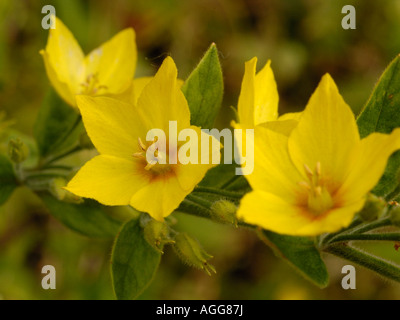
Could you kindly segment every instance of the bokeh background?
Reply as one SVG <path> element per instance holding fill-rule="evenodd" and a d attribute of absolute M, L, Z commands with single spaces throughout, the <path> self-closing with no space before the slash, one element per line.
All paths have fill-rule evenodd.
<path fill-rule="evenodd" d="M 323 74 L 329 72 L 335 80 L 343 96 L 357 114 L 368 98 L 378 78 L 388 64 L 400 51 L 400 1 L 394 0 L 236 0 L 151 0 L 126 1 L 122 0 L 59 1 L 1 0 L 0 8 L 0 111 L 5 111 L 8 119 L 14 120 L 14 128 L 28 135 L 32 135 L 34 120 L 49 85 L 39 51 L 45 46 L 48 32 L 41 27 L 41 7 L 49 3 L 56 8 L 56 13 L 71 30 L 86 53 L 110 38 L 121 29 L 132 26 L 136 32 L 139 55 L 136 76 L 153 75 L 164 58 L 170 54 L 177 64 L 180 78 L 186 79 L 212 41 L 217 44 L 224 74 L 225 92 L 223 107 L 217 121 L 217 127 L 227 127 L 234 115 L 229 106 L 236 106 L 245 62 L 254 56 L 258 56 L 259 68 L 271 58 L 280 96 L 280 113 L 302 110 Z M 182 264 L 171 250 L 166 250 L 158 274 L 141 299 L 400 299 L 400 285 L 382 279 L 371 272 L 357 267 L 357 289 L 345 291 L 341 287 L 341 268 L 348 262 L 324 254 L 331 277 L 330 286 L 321 290 L 309 283 L 278 258 L 250 232 L 217 224 L 198 218 L 177 213 L 178 227 L 196 237 L 215 258 L 211 261 L 219 272 L 211 277 Z M 114 299 L 109 274 L 110 241 L 88 239 L 69 230 L 49 215 L 39 200 L 26 189 L 20 188 L 12 197 L 7 204 L 0 208 L 0 299 Z M 57 290 L 46 290 L 41 289 L 41 267 L 46 264 L 55 265 L 57 272 Z M 341 26 L 342 7 L 348 4 L 355 5 L 357 14 L 357 30 L 343 30 Z M 400 253 L 395 250 L 392 243 L 369 244 L 364 247 L 400 264 Z"/>

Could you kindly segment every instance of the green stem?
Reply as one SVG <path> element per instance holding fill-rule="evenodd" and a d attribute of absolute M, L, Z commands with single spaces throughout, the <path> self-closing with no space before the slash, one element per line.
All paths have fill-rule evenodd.
<path fill-rule="evenodd" d="M 74 153 L 79 151 L 83 150 L 81 146 L 77 145 L 79 146 L 74 147 L 74 148 L 69 150 L 62 154 L 51 159 L 44 164 L 43 165 L 42 167 L 44 168 L 49 166 L 51 164 Z"/>
<path fill-rule="evenodd" d="M 347 234 L 339 235 L 330 241 L 329 244 L 340 242 L 349 241 L 400 241 L 400 233 L 396 232 L 398 233 L 384 233 L 362 234 Z"/>
<path fill-rule="evenodd" d="M 383 259 L 370 254 L 366 253 L 354 248 L 347 245 L 341 244 L 336 244 L 327 247 L 324 251 L 345 259 L 367 268 L 385 277 L 395 281 L 400 282 L 400 266 L 395 265 Z"/>
<path fill-rule="evenodd" d="M 359 217 L 356 217 L 351 223 L 349 226 L 344 229 L 340 230 L 339 232 L 327 234 L 323 237 L 320 240 L 320 246 L 321 246 L 326 243 L 330 241 L 329 240 L 339 235 L 346 233 L 350 231 L 357 226 L 363 222 Z"/>
<path fill-rule="evenodd" d="M 357 233 L 358 234 L 363 233 L 379 228 L 391 225 L 391 221 L 390 218 L 386 218 L 378 220 L 377 220 L 367 224 L 359 226 L 360 227 L 349 230 L 349 234 L 353 234 Z"/>
<path fill-rule="evenodd" d="M 241 199 L 244 195 L 244 193 L 237 192 L 224 190 L 213 188 L 207 187 L 203 187 L 199 186 L 194 189 L 194 192 L 205 193 L 214 194 L 230 198 L 237 199 Z"/>

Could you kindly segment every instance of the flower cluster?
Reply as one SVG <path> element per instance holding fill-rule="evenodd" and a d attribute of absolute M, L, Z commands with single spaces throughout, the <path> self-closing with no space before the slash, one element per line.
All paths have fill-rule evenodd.
<path fill-rule="evenodd" d="M 215 164 L 180 163 L 175 160 L 183 146 L 183 142 L 171 143 L 175 138 L 168 125 L 170 121 L 176 121 L 178 129 L 192 128 L 203 139 L 216 139 L 192 125 L 188 103 L 181 89 L 182 84 L 177 78 L 177 69 L 172 58 L 167 57 L 154 77 L 134 79 L 137 55 L 134 29 L 125 29 L 85 57 L 70 31 L 57 19 L 57 28 L 50 31 L 46 49 L 41 51 L 49 79 L 60 96 L 71 106 L 79 109 L 87 132 L 99 154 L 85 164 L 65 188 L 77 196 L 94 199 L 105 205 L 130 205 L 140 211 L 149 213 L 154 219 L 161 221 L 173 212 Z M 237 215 L 240 220 L 278 233 L 303 236 L 334 232 L 349 225 L 356 213 L 362 209 L 367 195 L 382 176 L 389 156 L 400 147 L 400 128 L 389 134 L 374 133 L 361 140 L 353 112 L 343 99 L 329 74 L 324 76 L 302 113 L 295 113 L 278 116 L 278 93 L 270 61 L 256 74 L 257 57 L 245 63 L 245 71 L 238 103 L 238 121 L 231 124 L 237 129 L 252 129 L 253 139 L 245 143 L 254 143 L 254 172 L 246 177 L 253 190 L 241 199 Z M 167 132 L 163 139 L 154 136 L 149 141 L 147 133 L 154 128 Z M 151 161 L 147 156 L 149 150 L 155 155 Z M 160 148 L 161 141 L 167 148 Z M 219 153 L 219 147 L 211 151 Z"/>

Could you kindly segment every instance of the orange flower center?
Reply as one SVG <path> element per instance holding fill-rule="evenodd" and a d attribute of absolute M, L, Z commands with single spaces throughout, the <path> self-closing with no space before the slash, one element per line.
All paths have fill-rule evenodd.
<path fill-rule="evenodd" d="M 171 171 L 171 166 L 169 163 L 169 159 L 168 150 L 162 150 L 165 149 L 161 147 L 157 143 L 157 138 L 153 141 L 148 142 L 146 144 L 138 137 L 138 143 L 139 151 L 132 155 L 136 158 L 144 160 L 144 168 L 145 170 L 155 174 L 164 174 Z"/>

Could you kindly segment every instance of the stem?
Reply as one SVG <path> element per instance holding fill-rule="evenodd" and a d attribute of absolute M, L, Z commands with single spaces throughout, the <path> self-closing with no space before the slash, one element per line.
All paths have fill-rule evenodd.
<path fill-rule="evenodd" d="M 82 150 L 82 147 L 78 145 L 79 146 L 74 147 L 74 148 L 69 150 L 62 154 L 51 159 L 44 164 L 43 165 L 42 167 L 47 167 L 48 165 L 53 163 L 57 161 L 74 153 Z"/>
<path fill-rule="evenodd" d="M 358 234 L 363 233 L 379 228 L 391 225 L 391 221 L 390 218 L 385 218 L 383 219 L 377 220 L 373 222 L 369 223 L 365 225 L 362 225 L 357 228 L 355 228 L 351 230 L 349 230 L 349 234 L 353 234 L 357 233 Z"/>
<path fill-rule="evenodd" d="M 244 193 L 237 192 L 224 190 L 213 188 L 207 187 L 203 187 L 199 186 L 194 189 L 194 192 L 205 193 L 214 194 L 223 196 L 236 199 L 240 199 L 243 197 Z"/>
<path fill-rule="evenodd" d="M 320 245 L 322 245 L 328 242 L 329 242 L 330 239 L 334 238 L 339 235 L 347 233 L 352 229 L 357 226 L 363 222 L 360 218 L 356 217 L 351 223 L 349 226 L 344 229 L 341 230 L 341 231 L 334 233 L 327 234 L 323 237 L 322 237 L 320 241 Z"/>
<path fill-rule="evenodd" d="M 353 262 L 359 265 L 367 268 L 385 277 L 395 281 L 400 282 L 400 266 L 395 265 L 385 260 L 346 245 L 342 244 L 336 244 L 327 247 L 324 251 Z"/>
<path fill-rule="evenodd" d="M 394 242 L 400 241 L 400 233 L 377 233 L 375 234 L 345 234 L 336 236 L 336 237 L 329 242 L 329 244 L 346 241 L 396 241 Z"/>

